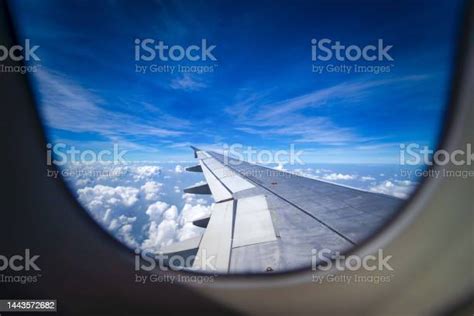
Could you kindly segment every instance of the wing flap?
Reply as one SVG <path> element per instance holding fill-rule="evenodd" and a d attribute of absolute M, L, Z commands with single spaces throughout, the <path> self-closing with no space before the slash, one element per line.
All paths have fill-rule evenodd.
<path fill-rule="evenodd" d="M 235 225 L 235 230 L 233 240 L 233 248 L 238 247 L 261 243 L 274 241 L 276 240 L 276 236 L 272 221 L 271 215 L 264 195 L 259 195 L 240 199 L 237 201 Z"/>
<path fill-rule="evenodd" d="M 199 247 L 201 240 L 202 236 L 201 236 L 193 238 L 187 239 L 183 241 L 172 244 L 166 247 L 164 247 L 160 249 L 160 253 L 165 254 L 172 254 L 179 253 L 192 250 L 197 250 Z"/>
<path fill-rule="evenodd" d="M 199 249 L 197 253 L 196 258 L 193 264 L 193 269 L 197 269 L 201 271 L 225 273 L 228 272 L 229 268 L 231 250 L 232 238 L 233 213 L 234 201 L 229 201 L 225 202 L 214 204 L 214 208 L 206 230 L 203 234 Z"/>

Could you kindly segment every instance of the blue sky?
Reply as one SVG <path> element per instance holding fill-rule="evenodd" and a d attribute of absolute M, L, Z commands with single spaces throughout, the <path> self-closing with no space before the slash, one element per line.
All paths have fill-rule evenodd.
<path fill-rule="evenodd" d="M 20 36 L 39 46 L 39 71 L 30 75 L 50 141 L 63 142 L 87 149 L 110 148 L 114 142 L 129 150 L 128 159 L 166 161 L 192 160 L 189 144 L 211 149 L 227 144 L 239 143 L 259 149 L 287 149 L 291 143 L 304 152 L 305 162 L 362 163 L 398 163 L 400 143 L 436 144 L 444 114 L 454 50 L 460 6 L 459 1 L 438 1 L 436 5 L 429 1 L 363 1 L 358 4 L 351 1 L 155 1 L 40 1 L 18 0 L 12 2 Z M 394 60 L 359 64 L 390 65 L 391 72 L 381 74 L 361 73 L 312 73 L 311 42 L 313 38 L 327 38 L 347 44 L 369 45 L 380 39 L 394 47 L 389 51 Z M 203 38 L 216 47 L 213 52 L 218 61 L 197 63 L 213 67 L 214 72 L 201 74 L 195 73 L 136 73 L 136 64 L 148 64 L 134 61 L 134 42 L 136 38 L 162 40 L 169 44 L 187 46 L 200 43 Z M 154 64 L 176 65 L 180 63 L 158 61 Z M 334 61 L 317 64 L 341 64 Z M 348 66 L 356 63 L 342 62 Z"/>
<path fill-rule="evenodd" d="M 415 189 L 419 176 L 409 174 L 398 164 L 400 143 L 436 144 L 445 110 L 460 8 L 459 1 L 376 1 L 265 1 L 113 1 L 11 0 L 19 36 L 38 46 L 37 71 L 29 74 L 49 142 L 59 142 L 85 150 L 111 150 L 114 143 L 129 151 L 125 158 L 136 161 L 127 165 L 92 165 L 64 166 L 63 177 L 78 200 L 98 223 L 130 248 L 155 249 L 202 234 L 202 230 L 191 223 L 212 210 L 212 197 L 183 194 L 183 188 L 203 182 L 202 174 L 184 172 L 185 167 L 195 163 L 189 145 L 212 149 L 236 143 L 268 150 L 288 149 L 289 143 L 302 152 L 306 166 L 283 166 L 287 170 L 312 178 L 405 198 Z M 311 56 L 311 40 L 324 38 L 350 45 L 374 45 L 379 38 L 392 47 L 390 51 L 393 61 L 369 62 L 312 61 Z M 134 43 L 136 38 L 161 40 L 170 45 L 188 46 L 201 43 L 202 38 L 214 46 L 215 61 L 134 61 Z M 330 64 L 344 66 L 388 66 L 389 73 L 313 73 L 313 66 L 326 66 Z M 206 73 L 136 73 L 136 66 L 152 66 L 206 66 L 214 71 Z"/>

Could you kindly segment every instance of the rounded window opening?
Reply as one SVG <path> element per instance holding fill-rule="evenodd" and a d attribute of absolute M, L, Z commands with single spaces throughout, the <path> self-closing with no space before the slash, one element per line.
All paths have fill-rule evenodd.
<path fill-rule="evenodd" d="M 137 254 L 139 268 L 153 269 L 157 263 L 170 269 L 229 274 L 286 272 L 310 267 L 327 269 L 368 238 L 394 216 L 424 178 L 442 176 L 429 169 L 433 162 L 442 165 L 448 161 L 464 162 L 470 147 L 455 153 L 435 151 L 445 114 L 462 1 L 443 1 L 435 5 L 423 2 L 402 2 L 252 1 L 226 2 L 218 1 L 104 2 L 41 2 L 24 0 L 11 3 L 24 58 L 49 143 L 46 148 L 48 177 L 64 179 L 71 191 L 97 223 Z M 342 263 L 345 269 L 372 269 L 371 259 L 352 257 Z"/>

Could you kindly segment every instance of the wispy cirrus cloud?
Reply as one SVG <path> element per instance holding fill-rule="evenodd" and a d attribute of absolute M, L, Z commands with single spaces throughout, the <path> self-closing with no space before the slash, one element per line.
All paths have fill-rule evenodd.
<path fill-rule="evenodd" d="M 339 127 L 334 124 L 328 117 L 313 117 L 311 118 L 298 115 L 292 115 L 273 121 L 266 121 L 255 122 L 249 126 L 235 127 L 239 131 L 264 137 L 288 137 L 297 143 L 322 143 L 336 145 L 357 140 L 359 138 L 352 129 Z"/>
<path fill-rule="evenodd" d="M 370 146 L 375 146 L 373 142 L 379 140 L 383 135 L 376 138 L 362 135 L 356 126 L 346 126 L 336 122 L 334 117 L 330 117 L 326 115 L 317 115 L 305 116 L 305 110 L 331 106 L 341 101 L 351 101 L 355 99 L 362 100 L 372 94 L 377 87 L 392 85 L 398 85 L 426 79 L 426 75 L 412 75 L 398 78 L 366 81 L 362 80 L 345 82 L 297 96 L 275 101 L 267 101 L 269 93 L 249 93 L 248 97 L 238 101 L 232 106 L 227 108 L 225 112 L 237 117 L 235 129 L 241 132 L 267 137 L 290 137 L 294 143 L 314 143 L 330 145 L 361 144 L 370 143 Z"/>
<path fill-rule="evenodd" d="M 412 75 L 398 78 L 375 80 L 363 80 L 345 82 L 325 88 L 319 89 L 305 94 L 282 100 L 262 105 L 256 115 L 255 120 L 266 120 L 291 113 L 294 113 L 309 108 L 314 108 L 329 105 L 333 101 L 350 100 L 356 98 L 362 98 L 372 93 L 374 88 L 383 86 L 423 80 L 428 77 L 424 75 Z"/>
<path fill-rule="evenodd" d="M 109 139 L 140 135 L 163 138 L 183 135 L 185 132 L 169 125 L 159 114 L 153 119 L 145 119 L 138 115 L 109 110 L 105 106 L 106 102 L 96 93 L 77 84 L 58 72 L 50 72 L 42 70 L 36 74 L 35 81 L 38 89 L 40 109 L 47 126 L 55 129 L 77 133 L 95 133 Z"/>
<path fill-rule="evenodd" d="M 186 73 L 174 79 L 173 79 L 170 84 L 170 88 L 175 90 L 194 91 L 200 90 L 206 88 L 207 84 L 203 81 L 195 76 L 191 76 L 193 75 Z"/>

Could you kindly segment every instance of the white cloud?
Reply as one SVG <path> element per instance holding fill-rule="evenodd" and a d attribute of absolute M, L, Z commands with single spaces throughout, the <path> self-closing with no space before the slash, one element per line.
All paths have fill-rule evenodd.
<path fill-rule="evenodd" d="M 79 201 L 85 205 L 89 210 L 96 211 L 102 211 L 109 208 L 120 207 L 129 207 L 135 204 L 138 200 L 138 195 L 139 190 L 135 188 L 122 186 L 113 187 L 101 185 L 97 185 L 93 187 L 86 187 L 77 191 Z"/>
<path fill-rule="evenodd" d="M 150 219 L 150 225 L 148 229 L 148 236 L 141 245 L 143 249 L 147 249 L 153 251 L 158 251 L 163 247 L 168 245 L 176 241 L 178 226 L 177 220 L 178 216 L 178 211 L 175 205 L 170 205 L 162 201 L 158 201 L 149 206 L 146 212 Z"/>
<path fill-rule="evenodd" d="M 90 180 L 88 179 L 80 179 L 76 181 L 76 186 L 79 187 L 83 187 L 89 184 L 90 184 Z"/>
<path fill-rule="evenodd" d="M 163 215 L 163 218 L 166 220 L 175 220 L 177 218 L 178 212 L 177 207 L 174 205 L 173 205 L 165 211 Z"/>
<path fill-rule="evenodd" d="M 181 212 L 180 219 L 182 225 L 185 222 L 193 221 L 208 215 L 210 214 L 210 207 L 202 204 L 197 204 L 193 205 L 193 204 L 186 203 L 183 208 Z"/>
<path fill-rule="evenodd" d="M 408 180 L 395 180 L 394 182 L 400 185 L 405 186 L 411 186 L 415 184 L 412 181 Z"/>
<path fill-rule="evenodd" d="M 170 205 L 161 201 L 156 202 L 149 206 L 146 212 L 150 219 L 150 225 L 147 233 L 147 237 L 142 244 L 142 248 L 157 251 L 163 247 L 171 244 L 175 242 L 181 241 L 201 235 L 203 233 L 203 229 L 196 226 L 191 222 L 210 214 L 211 206 L 205 205 L 207 201 L 203 199 L 196 199 L 195 195 L 189 194 L 184 194 L 183 198 L 186 202 L 180 213 L 175 205 Z"/>
<path fill-rule="evenodd" d="M 103 221 L 104 223 L 108 223 L 110 219 L 112 211 L 113 210 L 109 208 L 107 209 L 106 210 L 106 211 L 103 217 Z"/>
<path fill-rule="evenodd" d="M 196 226 L 192 223 L 195 220 L 208 216 L 211 212 L 211 206 L 201 204 L 197 204 L 193 205 L 188 203 L 186 203 L 181 212 L 179 219 L 180 228 L 177 232 L 177 240 L 181 241 L 195 237 L 199 236 L 203 233 L 203 229 Z M 199 200 L 195 202 L 203 202 Z"/>
<path fill-rule="evenodd" d="M 121 214 L 119 217 L 112 219 L 108 228 L 111 231 L 115 234 L 118 239 L 122 241 L 128 246 L 132 248 L 138 247 L 138 244 L 133 234 L 133 224 L 137 218 L 135 217 L 128 217 Z"/>
<path fill-rule="evenodd" d="M 320 89 L 301 95 L 275 102 L 266 104 L 260 107 L 260 111 L 256 115 L 257 119 L 262 120 L 269 120 L 276 117 L 279 117 L 305 109 L 319 107 L 327 104 L 331 101 L 344 100 L 354 100 L 352 99 L 363 97 L 375 87 L 398 83 L 423 80 L 425 76 L 406 76 L 393 79 L 388 79 L 365 81 L 353 81 L 343 82 L 326 88 Z"/>
<path fill-rule="evenodd" d="M 97 221 L 106 227 L 110 231 L 120 240 L 130 247 L 137 247 L 138 244 L 132 232 L 133 228 L 133 224 L 137 218 L 123 215 L 123 213 L 137 206 L 139 200 L 138 195 L 139 190 L 135 188 L 122 186 L 113 187 L 101 185 L 97 185 L 93 187 L 87 187 L 77 190 L 78 195 L 78 199 Z"/>
<path fill-rule="evenodd" d="M 177 173 L 183 173 L 185 171 L 184 167 L 178 164 L 177 166 L 176 164 L 175 171 Z"/>
<path fill-rule="evenodd" d="M 208 203 L 208 201 L 202 198 L 200 198 L 195 201 L 199 204 L 203 204 L 201 205 L 206 204 Z"/>
<path fill-rule="evenodd" d="M 148 238 L 142 243 L 141 247 L 148 250 L 157 252 L 163 247 L 172 244 L 175 240 L 177 225 L 176 220 L 171 220 L 165 219 L 159 223 L 152 221 L 149 228 L 148 233 Z"/>
<path fill-rule="evenodd" d="M 368 189 L 373 192 L 381 193 L 394 196 L 400 198 L 407 198 L 410 194 L 415 189 L 416 185 L 415 183 L 407 180 L 405 181 L 395 181 L 395 183 L 389 180 L 386 180 L 381 183 Z"/>
<path fill-rule="evenodd" d="M 131 224 L 126 224 L 119 229 L 117 235 L 119 239 L 123 241 L 126 245 L 132 248 L 136 248 L 139 246 L 137 242 L 133 236 L 132 231 L 133 228 Z"/>
<path fill-rule="evenodd" d="M 291 137 L 295 143 L 317 143 L 331 145 L 365 145 L 369 142 L 371 146 L 388 146 L 384 143 L 380 144 L 371 142 L 381 139 L 361 135 L 353 126 L 344 126 L 337 122 L 330 116 L 307 116 L 304 112 L 310 109 L 326 106 L 334 107 L 340 104 L 346 105 L 352 102 L 359 102 L 371 94 L 375 87 L 398 84 L 405 84 L 409 82 L 423 80 L 426 76 L 406 76 L 392 79 L 372 80 L 357 80 L 344 82 L 285 99 L 274 100 L 274 93 L 263 93 L 256 94 L 250 89 L 244 90 L 246 97 L 239 94 L 239 98 L 233 106 L 226 108 L 225 112 L 237 118 L 236 130 L 266 138 L 271 137 L 278 138 L 282 136 Z"/>
<path fill-rule="evenodd" d="M 158 183 L 154 181 L 147 181 L 142 187 L 141 185 L 141 190 L 144 194 L 145 199 L 148 200 L 154 200 L 158 199 L 159 195 L 159 193 L 163 185 L 162 183 Z"/>
<path fill-rule="evenodd" d="M 183 200 L 187 203 L 191 203 L 195 202 L 196 198 L 196 195 L 195 194 L 185 193 L 182 196 Z"/>
<path fill-rule="evenodd" d="M 207 87 L 207 85 L 201 80 L 195 76 L 187 73 L 185 74 L 172 80 L 170 85 L 170 89 L 171 88 L 175 90 L 194 91 L 200 90 Z"/>
<path fill-rule="evenodd" d="M 103 105 L 107 102 L 99 97 L 93 90 L 77 84 L 65 75 L 58 72 L 42 70 L 35 73 L 34 78 L 38 84 L 38 88 L 40 95 L 39 101 L 42 105 L 40 108 L 48 126 L 54 128 L 79 133 L 97 133 L 106 138 L 111 140 L 129 135 L 135 137 L 139 135 L 158 137 L 163 137 L 178 136 L 184 133 L 173 128 L 175 126 L 165 126 L 165 128 L 156 128 L 156 121 L 159 119 L 162 127 L 166 124 L 166 120 L 160 120 L 160 116 L 154 117 L 151 121 L 147 121 L 140 117 L 132 114 L 125 114 L 119 111 L 111 111 L 106 109 Z"/>
<path fill-rule="evenodd" d="M 376 179 L 370 176 L 362 176 L 361 179 L 363 181 L 372 181 Z"/>
<path fill-rule="evenodd" d="M 94 218 L 98 222 L 114 236 L 128 246 L 133 248 L 140 247 L 150 248 L 154 251 L 170 244 L 201 235 L 205 229 L 192 225 L 192 221 L 210 213 L 212 197 L 189 194 L 181 194 L 181 187 L 187 187 L 193 185 L 199 177 L 173 171 L 185 170 L 181 164 L 177 169 L 175 164 L 172 165 L 171 180 L 165 180 L 162 171 L 169 168 L 164 169 L 152 162 L 141 162 L 123 166 L 101 165 L 81 165 L 75 166 L 78 172 L 70 174 L 66 179 L 75 189 L 78 199 L 84 207 Z"/>
<path fill-rule="evenodd" d="M 278 166 L 274 167 L 275 170 L 283 171 L 287 170 L 284 168 L 284 164 L 283 163 L 279 163 Z"/>
<path fill-rule="evenodd" d="M 323 179 L 332 181 L 339 180 L 352 180 L 358 177 L 355 175 L 344 174 L 338 173 L 330 173 L 332 174 L 325 175 L 324 174 Z"/>
<path fill-rule="evenodd" d="M 169 205 L 169 204 L 166 203 L 161 201 L 158 201 L 148 206 L 146 213 L 150 218 L 150 220 L 155 221 L 160 221 L 163 213 L 168 209 Z"/>
<path fill-rule="evenodd" d="M 111 230 L 114 230 L 122 226 L 126 225 L 131 224 L 136 221 L 136 217 L 129 217 L 122 215 L 119 216 L 119 217 L 112 220 L 109 226 L 110 231 Z"/>
<path fill-rule="evenodd" d="M 175 196 L 175 192 L 181 194 L 181 186 L 187 187 L 193 184 L 199 177 L 185 176 L 180 173 L 184 168 L 180 165 L 173 165 L 171 180 L 165 180 L 161 175 L 162 168 L 150 162 L 143 162 L 139 164 L 130 164 L 126 166 L 109 166 L 99 165 L 77 166 L 78 173 L 70 175 L 67 179 L 76 189 L 78 199 L 93 217 L 113 235 L 129 247 L 144 247 L 154 251 L 172 243 L 197 236 L 203 233 L 203 229 L 193 225 L 192 221 L 210 213 L 211 206 L 210 204 L 211 198 L 189 194 Z M 155 181 L 158 176 L 164 181 Z M 170 197 L 169 201 L 161 199 L 165 197 Z M 91 172 L 84 173 L 86 169 Z"/>
<path fill-rule="evenodd" d="M 139 166 L 132 169 L 132 171 L 134 174 L 133 178 L 137 181 L 145 179 L 148 179 L 160 174 L 161 170 L 162 169 L 158 166 L 152 166 L 147 165 L 143 166 Z"/>
<path fill-rule="evenodd" d="M 276 119 L 258 121 L 247 120 L 243 122 L 243 126 L 238 127 L 235 129 L 249 134 L 258 135 L 264 137 L 279 137 L 283 136 L 290 137 L 294 137 L 296 143 L 319 143 L 335 145 L 366 141 L 366 139 L 356 135 L 352 129 L 340 127 L 335 124 L 328 117 L 307 117 L 297 114 L 289 114 L 289 115 Z"/>

